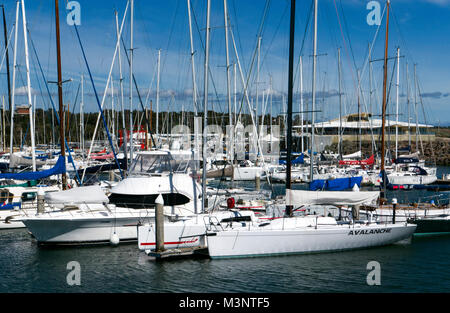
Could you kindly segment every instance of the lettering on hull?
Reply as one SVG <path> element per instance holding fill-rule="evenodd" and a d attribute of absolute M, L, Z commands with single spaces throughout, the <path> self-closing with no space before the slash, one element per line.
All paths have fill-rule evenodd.
<path fill-rule="evenodd" d="M 383 229 L 378 229 L 354 230 L 350 230 L 348 234 L 349 235 L 365 235 L 376 234 L 389 233 L 391 232 L 391 228 L 385 228 Z"/>

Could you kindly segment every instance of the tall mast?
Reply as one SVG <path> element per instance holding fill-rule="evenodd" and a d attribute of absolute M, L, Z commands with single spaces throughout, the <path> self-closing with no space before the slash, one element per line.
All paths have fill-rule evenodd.
<path fill-rule="evenodd" d="M 30 135 L 31 141 L 32 165 L 33 171 L 36 171 L 35 147 L 35 134 L 34 125 L 33 106 L 31 94 L 30 70 L 29 63 L 28 47 L 27 34 L 27 28 L 25 8 L 24 0 L 22 0 L 22 12 L 23 30 L 24 40 L 25 54 L 26 68 L 27 90 L 27 98 L 29 107 L 30 129 Z"/>
<path fill-rule="evenodd" d="M 81 75 L 81 93 L 80 112 L 80 141 L 82 154 L 84 160 L 84 151 L 85 147 L 84 134 L 84 77 L 85 76 Z"/>
<path fill-rule="evenodd" d="M 229 53 L 229 49 L 228 28 L 228 17 L 227 0 L 224 0 L 224 9 L 225 31 L 225 35 L 226 57 L 226 63 L 227 85 L 227 97 L 228 101 L 229 119 L 229 124 L 231 127 L 232 123 L 231 112 L 232 112 L 231 107 L 231 85 L 230 70 Z"/>
<path fill-rule="evenodd" d="M 18 27 L 19 9 L 20 3 L 18 0 L 16 6 L 15 29 L 14 49 L 13 52 L 13 71 L 12 92 L 12 98 L 10 111 L 11 115 L 10 130 L 10 157 L 13 153 L 13 146 L 14 124 L 14 120 L 15 98 L 15 82 L 17 63 L 17 47 L 18 31 Z"/>
<path fill-rule="evenodd" d="M 158 50 L 157 69 L 157 81 L 156 100 L 156 127 L 157 141 L 159 141 L 159 103 L 160 83 L 160 63 L 161 49 Z"/>
<path fill-rule="evenodd" d="M 303 130 L 304 122 L 304 110 L 303 105 L 304 107 L 303 90 L 303 67 L 302 56 L 300 56 L 300 60 L 299 64 L 300 68 L 300 107 L 301 127 L 301 151 L 303 154 L 304 150 L 304 128 Z"/>
<path fill-rule="evenodd" d="M 411 127 L 410 123 L 411 119 L 410 112 L 410 105 L 409 82 L 408 63 L 406 63 L 406 73 L 407 97 L 407 101 L 408 119 L 408 144 L 410 151 L 411 149 Z"/>
<path fill-rule="evenodd" d="M 372 75 L 373 77 L 372 71 L 371 52 L 371 47 L 369 42 L 368 46 L 369 54 L 368 59 L 369 57 L 369 113 L 372 114 L 373 114 L 372 109 L 372 91 L 373 93 L 372 86 Z M 372 156 L 374 153 L 374 144 L 372 141 Z"/>
<path fill-rule="evenodd" d="M 358 86 L 357 88 L 358 94 L 357 98 L 358 106 L 358 145 L 358 151 L 360 151 L 362 157 L 362 150 L 361 137 L 362 133 L 361 128 L 361 113 L 360 94 L 360 84 L 361 86 L 360 79 L 360 71 L 358 68 L 357 73 Z"/>
<path fill-rule="evenodd" d="M 207 13 L 206 30 L 205 53 L 204 78 L 204 102 L 203 125 L 203 160 L 202 183 L 202 199 L 203 197 L 202 206 L 202 211 L 205 212 L 205 202 L 207 198 L 206 189 L 206 168 L 207 134 L 208 116 L 207 118 L 208 106 L 208 81 L 209 59 L 209 52 L 210 30 L 210 10 L 211 0 L 207 0 Z"/>
<path fill-rule="evenodd" d="M 133 29 L 134 7 L 134 0 L 131 0 L 130 5 L 131 5 L 130 18 L 130 73 L 130 100 L 129 98 L 130 104 L 130 126 L 129 124 L 130 130 L 130 162 L 132 162 L 133 158 Z"/>
<path fill-rule="evenodd" d="M 396 129 L 395 127 L 396 134 L 395 153 L 395 157 L 398 158 L 398 126 L 399 120 L 398 122 L 399 110 L 399 85 L 400 65 L 400 50 L 401 49 L 397 48 L 397 74 L 396 93 Z"/>
<path fill-rule="evenodd" d="M 311 117 L 312 115 L 311 122 L 311 143 L 310 166 L 310 182 L 313 181 L 313 176 L 314 142 L 314 138 L 315 108 L 315 103 L 316 99 L 315 90 L 316 77 L 317 55 L 317 27 L 318 5 L 318 0 L 315 0 L 314 9 L 314 28 L 313 59 L 313 68 L 312 91 L 312 108 Z"/>
<path fill-rule="evenodd" d="M 288 94 L 287 117 L 287 158 L 286 181 L 286 194 L 291 188 L 291 168 L 292 134 L 292 113 L 293 91 L 293 74 L 294 52 L 294 42 L 295 20 L 295 0 L 291 0 L 290 28 L 289 51 L 289 59 L 288 82 Z M 286 208 L 285 212 L 286 216 L 292 216 L 293 205 L 289 204 Z"/>
<path fill-rule="evenodd" d="M 119 78 L 120 91 L 121 99 L 122 123 L 122 135 L 123 141 L 122 145 L 126 148 L 124 150 L 125 160 L 127 160 L 127 143 L 126 126 L 125 117 L 124 102 L 123 81 L 124 80 L 122 72 L 122 67 L 121 58 L 120 47 L 116 50 L 118 50 L 118 55 L 119 73 L 120 77 Z M 120 42 L 121 30 L 120 32 L 118 18 L 118 13 L 119 12 L 115 11 L 116 26 L 117 42 Z M 83 144 L 84 142 L 84 137 L 83 139 Z"/>
<path fill-rule="evenodd" d="M 261 38 L 259 35 L 258 39 L 257 50 L 257 64 L 256 93 L 255 113 L 256 123 L 256 129 L 257 133 L 256 136 L 258 136 L 259 128 L 259 89 L 260 69 L 260 52 L 261 42 Z"/>
<path fill-rule="evenodd" d="M 236 125 L 237 121 L 236 117 L 237 115 L 237 64 L 236 61 L 233 65 L 234 75 L 233 74 L 234 80 L 234 125 Z"/>
<path fill-rule="evenodd" d="M 191 13 L 190 2 L 192 0 L 187 0 L 188 13 L 189 23 L 190 45 L 191 60 L 193 91 L 193 103 L 194 115 L 196 118 L 198 114 L 197 109 L 197 94 L 195 69 L 194 46 L 193 40 L 192 23 Z M 159 60 L 158 62 L 158 69 L 159 67 Z M 158 70 L 158 76 L 159 74 L 159 68 Z M 159 59 L 159 54 L 158 56 L 158 61 Z M 158 81 L 159 83 L 159 79 L 158 77 Z"/>
<path fill-rule="evenodd" d="M 65 121 L 64 114 L 63 102 L 62 85 L 61 60 L 60 49 L 60 40 L 59 17 L 59 11 L 58 0 L 55 0 L 55 10 L 56 32 L 57 59 L 58 84 L 57 82 L 58 88 L 59 114 L 60 126 L 60 137 L 61 155 L 63 158 L 64 165 L 65 163 L 65 144 L 64 119 Z M 62 175 L 62 184 L 63 190 L 66 190 L 67 186 L 66 176 L 64 172 Z"/>
<path fill-rule="evenodd" d="M 418 118 L 418 114 L 417 99 L 417 84 L 416 69 L 416 65 L 418 64 L 414 64 L 414 98 L 415 106 L 416 124 L 416 151 L 420 150 L 419 149 L 418 142 L 419 138 Z"/>
<path fill-rule="evenodd" d="M 385 187 L 386 182 L 385 177 L 385 129 L 386 107 L 386 100 L 387 102 L 386 96 L 387 74 L 388 49 L 388 44 L 389 22 L 389 18 L 390 0 L 387 0 L 387 9 L 386 26 L 385 45 L 384 64 L 383 71 L 384 69 L 383 80 L 383 88 L 382 111 L 382 127 L 381 131 L 382 135 L 381 142 L 381 172 L 383 179 L 383 184 L 381 193 L 381 197 L 384 197 Z"/>
<path fill-rule="evenodd" d="M 7 36 L 7 27 L 5 15 L 5 9 L 3 5 L 1 5 L 2 9 L 3 20 L 4 34 L 5 45 L 6 63 L 7 75 L 8 93 L 8 97 L 9 111 L 11 111 L 11 87 L 10 76 L 9 51 L 9 42 Z"/>
<path fill-rule="evenodd" d="M 227 93 L 228 109 L 229 123 L 230 133 L 232 128 L 233 123 L 232 119 L 231 96 L 231 83 L 230 70 L 229 53 L 229 49 L 228 26 L 228 15 L 227 0 L 224 0 L 224 13 L 225 31 L 225 35 L 226 57 L 226 64 L 227 86 Z M 233 151 L 231 141 L 229 141 L 229 148 L 227 149 L 228 155 L 228 160 L 231 161 L 233 157 Z"/>
<path fill-rule="evenodd" d="M 339 158 L 342 159 L 342 101 L 341 82 L 341 59 L 340 48 L 338 48 L 338 75 L 339 95 L 339 127 L 338 146 L 338 150 Z"/>

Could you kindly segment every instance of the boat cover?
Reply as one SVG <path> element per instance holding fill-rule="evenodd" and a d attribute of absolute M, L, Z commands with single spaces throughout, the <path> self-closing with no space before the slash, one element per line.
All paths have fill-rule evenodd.
<path fill-rule="evenodd" d="M 359 187 L 361 186 L 362 176 L 356 177 L 348 177 L 332 179 L 324 180 L 314 180 L 309 184 L 309 189 L 313 191 L 318 190 L 341 191 L 351 189 L 356 185 Z"/>
<path fill-rule="evenodd" d="M 358 151 L 352 154 L 344 155 L 343 154 L 342 158 L 345 159 L 360 158 L 362 155 L 361 151 Z"/>
<path fill-rule="evenodd" d="M 0 173 L 0 179 L 5 178 L 5 179 L 26 180 L 38 180 L 54 175 L 58 174 L 62 174 L 66 172 L 65 164 L 63 156 L 59 156 L 58 160 L 54 167 L 51 168 L 46 170 L 33 172 L 10 173 Z"/>
<path fill-rule="evenodd" d="M 371 204 L 380 196 L 380 191 L 319 191 L 297 190 L 286 189 L 286 204 L 294 206 L 303 205 L 354 205 Z"/>
<path fill-rule="evenodd" d="M 91 186 L 87 186 L 77 187 L 63 191 L 55 192 L 47 192 L 45 195 L 45 201 L 50 204 L 80 204 L 84 203 L 91 204 L 96 204 L 109 203 L 109 200 L 102 189 L 99 185 L 93 185 Z"/>

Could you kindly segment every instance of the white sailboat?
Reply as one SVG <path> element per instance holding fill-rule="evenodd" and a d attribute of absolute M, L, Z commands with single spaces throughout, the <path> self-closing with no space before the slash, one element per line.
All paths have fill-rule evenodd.
<path fill-rule="evenodd" d="M 289 67 L 288 114 L 288 152 L 286 190 L 286 216 L 269 222 L 259 223 L 248 223 L 209 231 L 206 237 L 208 251 L 211 258 L 247 257 L 286 254 L 311 253 L 347 250 L 385 245 L 394 243 L 410 237 L 414 231 L 417 225 L 405 224 L 378 224 L 369 222 L 362 224 L 351 223 L 347 224 L 338 224 L 334 218 L 311 215 L 292 217 L 293 207 L 304 205 L 304 191 L 291 190 L 290 175 L 290 145 L 292 125 L 293 46 L 295 11 L 295 0 L 291 0 L 291 21 Z M 318 0 L 315 0 L 314 11 L 314 30 L 313 97 L 313 109 L 315 97 L 315 60 L 317 56 L 317 6 Z M 349 202 L 356 205 L 361 201 L 354 202 L 349 198 L 343 197 L 338 203 Z M 340 198 L 344 193 L 336 191 L 334 198 Z M 318 201 L 323 197 L 317 196 Z"/>

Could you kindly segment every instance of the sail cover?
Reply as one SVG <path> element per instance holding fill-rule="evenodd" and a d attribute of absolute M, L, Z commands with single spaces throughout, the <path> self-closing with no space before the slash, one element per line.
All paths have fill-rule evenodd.
<path fill-rule="evenodd" d="M 29 166 L 33 164 L 33 162 L 31 158 L 26 158 L 28 157 L 17 154 L 12 154 L 10 157 L 10 161 L 9 166 L 10 168 L 14 168 L 18 167 L 22 165 Z M 37 166 L 45 165 L 47 163 L 46 162 L 42 160 L 36 159 L 35 161 Z"/>
<path fill-rule="evenodd" d="M 87 186 L 77 187 L 63 191 L 55 192 L 47 192 L 45 195 L 45 201 L 50 204 L 80 204 L 84 203 L 91 204 L 96 204 L 109 203 L 109 200 L 100 186 L 96 185 L 91 186 Z"/>
<path fill-rule="evenodd" d="M 344 159 L 361 158 L 362 154 L 361 151 L 358 151 L 352 154 L 344 155 L 341 157 Z"/>
<path fill-rule="evenodd" d="M 361 186 L 362 176 L 356 177 L 348 177 L 340 178 L 325 180 L 314 180 L 310 183 L 309 187 L 311 191 L 319 190 L 340 191 L 350 189 L 354 187 L 354 185 Z"/>
<path fill-rule="evenodd" d="M 286 189 L 286 204 L 294 206 L 303 205 L 334 205 L 338 206 L 343 205 L 360 205 L 364 204 L 368 205 L 374 203 L 380 195 L 380 191 L 319 191 L 297 190 Z"/>
<path fill-rule="evenodd" d="M 5 179 L 28 180 L 37 180 L 58 174 L 62 174 L 66 172 L 65 164 L 63 156 L 59 156 L 58 160 L 54 167 L 46 170 L 33 172 L 10 173 L 0 173 L 0 179 L 5 178 Z"/>

